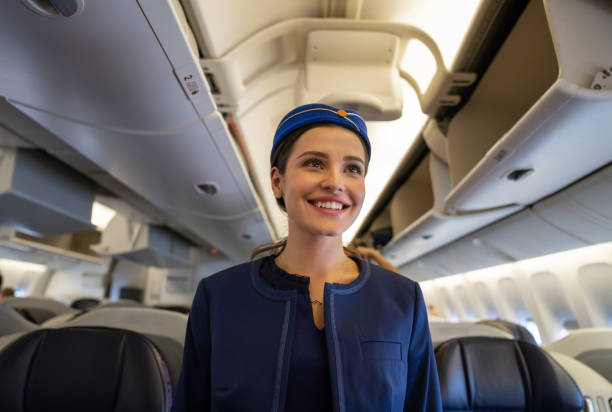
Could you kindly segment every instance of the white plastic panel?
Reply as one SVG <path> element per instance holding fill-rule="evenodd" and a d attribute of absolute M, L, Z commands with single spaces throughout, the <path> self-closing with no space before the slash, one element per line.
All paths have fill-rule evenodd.
<path fill-rule="evenodd" d="M 196 36 L 206 57 L 218 57 L 223 55 L 250 36 L 264 28 L 280 21 L 297 17 L 323 17 L 323 2 L 318 1 L 298 2 L 279 2 L 275 0 L 259 0 L 255 2 L 239 0 L 226 0 L 222 2 L 214 0 L 189 0 L 183 2 L 187 14 L 197 29 Z"/>
<path fill-rule="evenodd" d="M 548 323 L 547 327 L 551 328 L 556 330 L 556 335 L 561 336 L 565 334 L 570 330 L 579 327 L 576 317 L 571 308 L 566 294 L 563 289 L 560 279 L 554 273 L 544 271 L 535 273 L 530 276 L 530 282 L 533 288 L 540 314 L 546 315 Z"/>
<path fill-rule="evenodd" d="M 477 235 L 482 241 L 516 260 L 520 260 L 566 250 L 587 246 L 585 242 L 573 237 L 538 218 L 531 210 L 528 209 L 503 220 L 481 231 Z"/>
<path fill-rule="evenodd" d="M 473 288 L 476 293 L 477 298 L 480 302 L 486 312 L 486 317 L 489 319 L 494 319 L 499 318 L 499 314 L 492 296 L 487 286 L 484 282 L 480 281 L 473 284 Z"/>
<path fill-rule="evenodd" d="M 82 13 L 71 18 L 56 20 L 32 13 L 19 2 L 4 3 L 0 23 L 0 48 L 5 56 L 0 62 L 0 95 L 29 106 L 50 112 L 62 117 L 106 129 L 127 131 L 144 130 L 167 130 L 193 122 L 197 117 L 189 100 L 179 85 L 167 56 L 161 48 L 155 34 L 136 1 L 110 0 L 88 2 Z M 178 20 L 173 24 L 174 15 L 168 4 L 158 2 L 158 6 L 166 11 L 166 26 L 180 32 Z M 188 46 L 185 42 L 173 44 L 175 56 L 179 51 L 194 62 Z M 215 109 L 210 97 L 208 101 L 209 113 Z"/>
<path fill-rule="evenodd" d="M 602 412 L 608 412 L 610 407 L 606 405 L 612 391 L 612 383 L 608 381 L 588 366 L 556 350 L 545 347 L 549 355 L 553 357 L 570 375 L 576 383 L 584 396 L 592 401 L 593 411 Z M 594 409 L 594 403 L 597 403 L 597 409 Z M 585 412 L 589 410 L 585 408 Z"/>
<path fill-rule="evenodd" d="M 388 33 L 351 30 L 313 30 L 307 34 L 303 79 L 303 89 L 299 89 L 300 104 L 319 102 L 356 110 L 367 120 L 394 120 L 401 116 L 403 98 L 400 80 L 396 66 L 400 42 L 398 36 Z"/>
<path fill-rule="evenodd" d="M 502 209 L 470 215 L 452 217 L 440 215 L 430 211 L 404 230 L 391 241 L 383 250 L 385 257 L 398 267 L 412 260 L 478 229 L 518 211 L 519 207 L 511 207 Z"/>
<path fill-rule="evenodd" d="M 503 277 L 497 281 L 498 290 L 502 297 L 502 298 L 509 309 L 513 316 L 508 320 L 516 321 L 519 323 L 523 323 L 525 319 L 532 316 L 527 308 L 525 301 L 518 288 L 517 283 L 512 277 Z"/>
<path fill-rule="evenodd" d="M 556 195 L 544 200 L 533 207 L 534 213 L 542 219 L 568 233 L 589 243 L 603 243 L 612 240 L 612 165 L 591 176 Z"/>
<path fill-rule="evenodd" d="M 578 266 L 577 280 L 583 291 L 585 298 L 585 304 L 594 320 L 593 324 L 605 325 L 612 328 L 612 264 L 603 262 L 593 263 Z"/>

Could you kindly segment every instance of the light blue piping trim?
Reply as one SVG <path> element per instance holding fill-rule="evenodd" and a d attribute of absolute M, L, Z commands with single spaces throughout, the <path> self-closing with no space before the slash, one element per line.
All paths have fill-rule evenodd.
<path fill-rule="evenodd" d="M 273 399 L 272 412 L 277 412 L 279 408 L 281 385 L 283 365 L 284 354 L 287 336 L 288 334 L 289 321 L 291 306 L 291 301 L 287 299 L 285 313 L 278 354 L 277 361 L 276 379 Z"/>
<path fill-rule="evenodd" d="M 253 285 L 257 292 L 273 300 L 285 300 L 285 313 L 279 346 L 279 350 L 277 358 L 277 366 L 271 412 L 278 412 L 280 407 L 280 397 L 284 355 L 286 348 L 290 318 L 292 301 L 295 291 L 273 291 L 266 288 L 264 283 L 259 279 L 258 274 L 262 259 L 259 259 L 251 263 L 251 280 Z"/>
<path fill-rule="evenodd" d="M 342 365 L 341 358 L 339 341 L 337 331 L 336 322 L 334 301 L 335 295 L 332 290 L 330 294 L 330 312 L 332 324 L 332 334 L 334 342 L 335 357 L 336 365 L 336 378 L 338 389 L 338 396 L 339 412 L 343 412 L 345 409 L 344 393 L 343 382 Z"/>
<path fill-rule="evenodd" d="M 362 260 L 365 265 L 363 276 L 358 283 L 349 288 L 338 288 L 330 287 L 329 302 L 332 332 L 334 347 L 336 366 L 336 379 L 338 391 L 338 400 L 339 412 L 345 412 L 345 397 L 343 379 L 341 354 L 336 323 L 335 308 L 334 302 L 336 294 L 344 295 L 353 293 L 362 288 L 370 277 L 370 263 L 366 260 Z"/>

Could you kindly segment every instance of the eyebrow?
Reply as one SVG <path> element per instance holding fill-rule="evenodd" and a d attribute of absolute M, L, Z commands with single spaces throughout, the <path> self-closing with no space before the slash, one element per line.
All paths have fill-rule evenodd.
<path fill-rule="evenodd" d="M 330 157 L 325 153 L 317 151 L 306 151 L 301 154 L 296 158 L 298 159 L 310 155 L 326 159 Z M 349 161 L 357 161 L 365 165 L 365 164 L 364 160 L 359 157 L 355 156 L 345 156 L 342 160 Z"/>

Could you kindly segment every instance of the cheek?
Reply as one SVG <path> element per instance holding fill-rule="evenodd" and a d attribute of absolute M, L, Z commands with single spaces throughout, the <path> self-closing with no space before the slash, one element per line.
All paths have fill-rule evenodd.
<path fill-rule="evenodd" d="M 365 181 L 362 179 L 357 181 L 350 185 L 350 191 L 354 201 L 357 203 L 361 204 L 363 201 L 365 197 Z"/>

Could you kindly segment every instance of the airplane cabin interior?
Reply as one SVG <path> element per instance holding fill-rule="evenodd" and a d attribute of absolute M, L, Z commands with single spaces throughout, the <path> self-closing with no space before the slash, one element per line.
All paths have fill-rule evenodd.
<path fill-rule="evenodd" d="M 316 102 L 358 111 L 365 118 L 372 146 L 364 203 L 357 221 L 344 233 L 343 242 L 377 249 L 402 275 L 419 282 L 426 302 L 445 410 L 544 410 L 541 405 L 560 405 L 558 411 L 612 412 L 612 41 L 612 3 L 606 0 L 314 0 L 310 1 L 246 0 L 10 0 L 2 3 L 0 24 L 0 410 L 68 410 L 66 405 L 81 405 L 87 410 L 170 410 L 180 373 L 189 311 L 199 280 L 249 259 L 254 249 L 287 236 L 287 217 L 278 207 L 270 185 L 270 153 L 274 131 L 285 112 L 298 105 Z"/>

